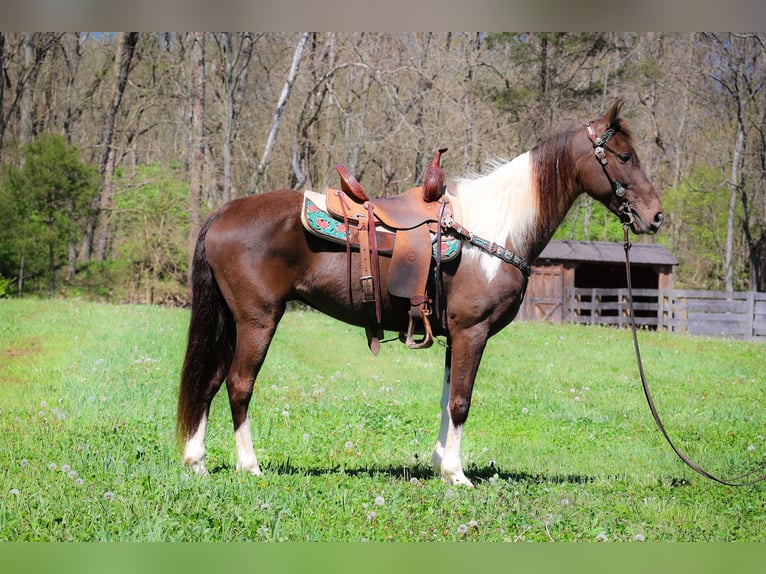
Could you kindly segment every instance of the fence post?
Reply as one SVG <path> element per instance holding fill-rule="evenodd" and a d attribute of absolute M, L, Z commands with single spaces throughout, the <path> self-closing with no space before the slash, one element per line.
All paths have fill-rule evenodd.
<path fill-rule="evenodd" d="M 745 335 L 748 339 L 753 339 L 755 336 L 755 291 L 748 291 L 747 293 L 748 323 Z"/>

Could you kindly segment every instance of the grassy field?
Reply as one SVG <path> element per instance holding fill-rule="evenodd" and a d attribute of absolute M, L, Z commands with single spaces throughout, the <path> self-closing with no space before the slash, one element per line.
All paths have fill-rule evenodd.
<path fill-rule="evenodd" d="M 367 351 L 364 333 L 313 312 L 294 311 L 285 316 L 250 403 L 254 439 L 264 477 L 236 474 L 232 431 L 225 391 L 213 403 L 208 438 L 208 478 L 197 478 L 182 468 L 174 436 L 175 400 L 189 312 L 138 306 L 112 306 L 73 301 L 0 300 L 0 541 L 761 541 L 766 540 L 766 487 L 725 488 L 696 475 L 677 460 L 655 427 L 641 391 L 628 331 L 601 328 L 518 323 L 491 340 L 483 362 L 464 439 L 464 467 L 477 488 L 471 490 L 442 484 L 427 466 L 438 428 L 443 348 L 411 352 L 398 343 L 387 344 L 376 359 Z M 766 345 L 643 332 L 641 339 L 645 364 L 659 410 L 680 447 L 716 474 L 733 475 L 765 460 Z"/>

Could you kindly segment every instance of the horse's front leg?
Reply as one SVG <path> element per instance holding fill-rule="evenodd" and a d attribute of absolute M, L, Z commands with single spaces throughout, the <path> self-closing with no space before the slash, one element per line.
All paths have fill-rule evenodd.
<path fill-rule="evenodd" d="M 432 465 L 440 473 L 442 480 L 451 484 L 460 484 L 472 487 L 473 483 L 464 475 L 461 459 L 461 442 L 463 429 L 469 412 L 474 381 L 486 342 L 486 334 L 477 333 L 471 336 L 465 332 L 454 338 L 446 353 L 441 407 L 442 411 L 440 432 L 432 457 Z"/>

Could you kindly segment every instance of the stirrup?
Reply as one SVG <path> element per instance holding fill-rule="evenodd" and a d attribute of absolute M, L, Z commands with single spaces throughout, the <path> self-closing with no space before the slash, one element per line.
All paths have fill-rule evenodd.
<path fill-rule="evenodd" d="M 411 349 L 420 349 L 429 348 L 433 343 L 433 336 L 432 331 L 428 317 L 431 311 L 424 307 L 421 311 L 421 320 L 425 330 L 425 334 L 421 340 L 415 340 L 414 333 L 415 320 L 413 316 L 414 312 L 414 308 L 409 315 L 409 322 L 405 340 L 407 347 Z"/>

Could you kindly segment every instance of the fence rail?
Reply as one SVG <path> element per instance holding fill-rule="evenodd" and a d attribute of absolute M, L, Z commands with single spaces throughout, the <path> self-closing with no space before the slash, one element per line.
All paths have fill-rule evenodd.
<path fill-rule="evenodd" d="M 746 339 L 766 340 L 766 293 L 748 292 L 726 292 L 695 290 L 673 290 L 633 289 L 636 324 L 646 328 L 698 335 L 719 336 Z M 630 324 L 628 289 L 590 289 L 576 288 L 570 290 L 567 311 L 567 321 L 576 323 L 626 326 Z"/>

